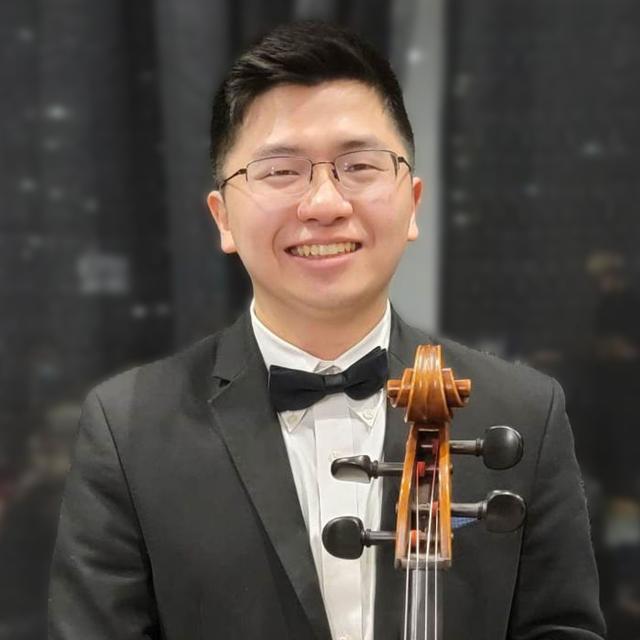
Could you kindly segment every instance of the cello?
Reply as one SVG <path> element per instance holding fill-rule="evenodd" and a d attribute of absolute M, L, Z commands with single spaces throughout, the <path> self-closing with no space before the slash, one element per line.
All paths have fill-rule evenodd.
<path fill-rule="evenodd" d="M 442 589 L 441 571 L 450 569 L 452 562 L 453 519 L 463 523 L 472 519 L 483 520 L 488 531 L 497 533 L 514 531 L 522 526 L 526 513 L 525 500 L 510 491 L 494 490 L 482 500 L 474 503 L 452 503 L 452 456 L 456 454 L 481 456 L 486 467 L 496 470 L 511 468 L 519 462 L 523 453 L 523 440 L 516 430 L 507 426 L 494 426 L 487 429 L 483 437 L 472 440 L 452 440 L 450 436 L 453 410 L 467 405 L 471 391 L 471 380 L 456 379 L 451 369 L 445 368 L 440 345 L 420 345 L 417 349 L 413 368 L 405 369 L 401 378 L 387 381 L 387 395 L 394 409 L 405 409 L 405 421 L 409 426 L 403 462 L 373 461 L 365 455 L 337 458 L 331 465 L 331 473 L 337 480 L 363 482 L 386 476 L 400 476 L 400 486 L 396 509 L 396 526 L 394 531 L 374 531 L 366 529 L 359 517 L 345 516 L 332 519 L 323 528 L 322 539 L 325 549 L 334 556 L 345 559 L 358 559 L 367 546 L 394 544 L 394 567 L 405 572 L 404 610 L 402 614 L 402 640 L 443 640 Z"/>

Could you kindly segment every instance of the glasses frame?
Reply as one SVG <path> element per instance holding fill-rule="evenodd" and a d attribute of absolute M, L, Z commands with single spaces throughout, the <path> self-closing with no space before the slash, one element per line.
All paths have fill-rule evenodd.
<path fill-rule="evenodd" d="M 248 176 L 248 170 L 251 165 L 259 162 L 281 158 L 293 158 L 307 161 L 310 165 L 309 180 L 309 185 L 312 183 L 314 166 L 328 164 L 332 166 L 332 174 L 337 183 L 341 183 L 336 167 L 336 163 L 341 157 L 355 153 L 362 152 L 382 152 L 390 154 L 393 159 L 395 178 L 397 177 L 400 164 L 405 164 L 408 168 L 410 173 L 413 173 L 413 168 L 404 156 L 398 154 L 391 150 L 385 149 L 357 149 L 337 155 L 333 161 L 322 161 L 314 162 L 310 159 L 301 156 L 281 155 L 259 158 L 250 162 L 244 167 L 222 180 L 218 188 L 221 191 L 231 179 L 244 174 L 247 185 L 249 185 Z M 302 191 L 297 195 L 302 195 L 306 191 Z"/>

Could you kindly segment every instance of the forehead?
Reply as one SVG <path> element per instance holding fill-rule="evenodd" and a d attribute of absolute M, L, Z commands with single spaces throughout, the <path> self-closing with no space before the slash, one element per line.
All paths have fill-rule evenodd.
<path fill-rule="evenodd" d="M 339 152 L 344 149 L 370 146 L 402 151 L 402 142 L 393 121 L 376 90 L 360 82 L 348 80 L 336 80 L 312 86 L 292 85 L 280 85 L 258 96 L 248 108 L 228 160 L 235 162 L 248 161 L 256 157 L 288 152 L 296 152 L 312 157 Z"/>

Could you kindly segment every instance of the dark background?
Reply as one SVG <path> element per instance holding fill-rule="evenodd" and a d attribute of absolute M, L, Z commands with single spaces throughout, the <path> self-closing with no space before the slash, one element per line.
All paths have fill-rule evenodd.
<path fill-rule="evenodd" d="M 159 357 L 227 324 L 245 306 L 249 287 L 236 259 L 221 255 L 203 199 L 210 186 L 207 158 L 208 111 L 212 94 L 233 57 L 258 34 L 277 23 L 299 17 L 329 18 L 352 27 L 389 55 L 401 35 L 392 28 L 399 4 L 379 0 L 331 2 L 294 1 L 118 0 L 23 0 L 0 3 L 0 427 L 0 640 L 43 639 L 48 564 L 55 533 L 58 503 L 82 397 L 94 383 L 135 363 Z M 440 331 L 479 348 L 527 362 L 558 377 L 565 389 L 588 494 L 611 640 L 640 638 L 640 479 L 635 458 L 640 449 L 635 401 L 640 390 L 639 213 L 640 4 L 633 0 L 510 0 L 483 2 L 452 0 L 444 3 L 446 55 L 443 117 Z M 410 16 L 420 0 L 399 3 Z M 405 71 L 401 58 L 394 62 L 401 80 Z"/>

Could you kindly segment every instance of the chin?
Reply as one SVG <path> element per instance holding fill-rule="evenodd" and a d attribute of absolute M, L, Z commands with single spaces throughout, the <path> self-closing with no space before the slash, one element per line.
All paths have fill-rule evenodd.
<path fill-rule="evenodd" d="M 386 298 L 382 292 L 377 292 L 374 296 L 370 292 L 336 291 L 332 291 L 329 289 L 324 291 L 316 290 L 314 297 L 309 297 L 307 291 L 305 296 L 298 298 L 300 301 L 300 306 L 303 306 L 310 310 L 329 315 L 330 314 L 341 315 L 348 311 L 352 313 L 356 312 L 360 309 L 364 309 L 373 305 L 383 296 Z"/>

